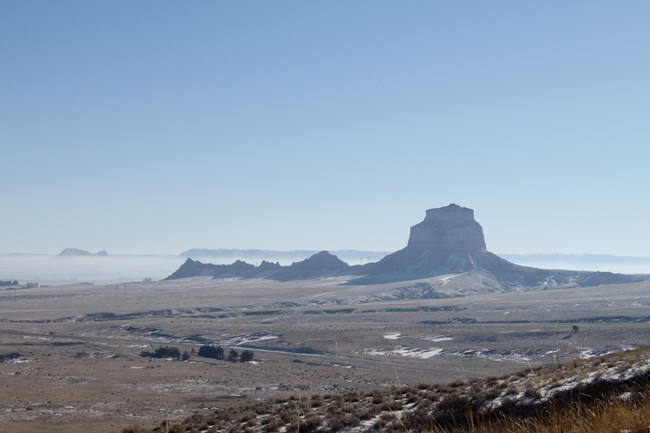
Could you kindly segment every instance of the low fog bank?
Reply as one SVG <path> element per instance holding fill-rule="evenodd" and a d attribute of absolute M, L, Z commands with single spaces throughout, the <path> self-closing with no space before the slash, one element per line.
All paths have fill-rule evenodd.
<path fill-rule="evenodd" d="M 185 259 L 177 256 L 138 256 L 116 255 L 100 257 L 61 257 L 46 255 L 26 255 L 2 254 L 0 258 L 0 280 L 18 280 L 21 285 L 30 282 L 36 282 L 47 285 L 55 285 L 72 284 L 84 282 L 96 284 L 107 284 L 136 281 L 141 281 L 146 278 L 157 280 L 163 279 L 172 273 L 182 264 Z"/>
<path fill-rule="evenodd" d="M 136 281 L 141 281 L 146 278 L 161 280 L 173 273 L 187 258 L 179 256 L 142 256 L 126 255 L 61 257 L 35 254 L 0 254 L 0 280 L 18 280 L 20 284 L 35 282 L 47 285 L 57 285 L 81 283 L 108 284 Z M 504 254 L 500 256 L 516 264 L 545 269 L 562 269 L 582 271 L 606 271 L 629 274 L 650 274 L 650 257 L 626 257 L 601 255 L 529 254 Z M 191 257 L 204 263 L 229 264 L 237 260 L 242 260 L 257 266 L 263 260 L 278 262 L 283 265 L 289 265 L 294 261 L 299 261 L 308 257 L 267 256 L 261 257 L 234 254 L 215 257 Z M 369 262 L 371 257 L 355 257 L 359 254 L 342 255 L 341 259 L 352 265 Z"/>
<path fill-rule="evenodd" d="M 593 254 L 543 254 L 500 254 L 501 257 L 516 264 L 543 269 L 560 269 L 580 271 L 593 271 L 610 272 L 626 274 L 650 274 L 650 257 L 642 257 L 620 256 Z"/>
<path fill-rule="evenodd" d="M 181 253 L 180 256 L 203 262 L 218 264 L 229 264 L 239 260 L 255 265 L 259 265 L 263 261 L 276 262 L 284 266 L 304 260 L 319 252 L 319 250 L 292 250 L 288 251 L 274 250 L 250 249 L 192 249 Z M 347 249 L 345 250 L 331 250 L 329 252 L 348 264 L 353 265 L 364 264 L 378 261 L 391 252 L 368 251 Z"/>
<path fill-rule="evenodd" d="M 35 254 L 0 254 L 0 280 L 18 280 L 20 284 L 36 282 L 46 285 L 58 285 L 82 283 L 109 284 L 138 281 L 148 278 L 155 280 L 164 279 L 178 269 L 188 256 L 167 256 L 157 255 L 139 256 L 135 255 L 79 256 L 58 256 Z M 309 252 L 304 253 L 272 255 L 250 254 L 224 254 L 217 257 L 207 255 L 189 256 L 204 263 L 223 264 L 231 264 L 238 259 L 257 266 L 264 260 L 289 265 L 294 262 L 304 260 L 310 256 Z M 377 258 L 350 253 L 341 258 L 350 264 L 367 263 Z"/>

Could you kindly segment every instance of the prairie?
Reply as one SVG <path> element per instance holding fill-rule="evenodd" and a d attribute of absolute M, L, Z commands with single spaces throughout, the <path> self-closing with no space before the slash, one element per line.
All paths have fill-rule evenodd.
<path fill-rule="evenodd" d="M 366 286 L 344 285 L 344 277 L 282 283 L 265 280 L 220 280 L 197 278 L 173 281 L 100 285 L 83 284 L 0 291 L 0 355 L 15 354 L 1 361 L 0 430 L 16 432 L 118 432 L 130 425 L 155 426 L 163 419 L 181 420 L 196 413 L 207 414 L 219 409 L 250 404 L 263 400 L 311 394 L 387 391 L 396 387 L 482 379 L 509 374 L 533 367 L 586 360 L 610 353 L 619 353 L 648 345 L 650 283 L 640 283 L 584 288 L 486 293 L 464 283 L 462 292 L 445 276 L 425 280 Z M 164 345 L 190 351 L 204 344 L 217 344 L 229 349 L 253 351 L 252 363 L 234 363 L 195 356 L 186 361 L 143 358 L 139 353 Z"/>

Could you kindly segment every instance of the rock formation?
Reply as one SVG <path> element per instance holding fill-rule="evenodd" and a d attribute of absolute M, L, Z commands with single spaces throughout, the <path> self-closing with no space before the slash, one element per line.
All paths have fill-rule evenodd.
<path fill-rule="evenodd" d="M 326 251 L 321 251 L 302 261 L 296 262 L 288 266 L 282 266 L 277 263 L 272 263 L 264 261 L 257 267 L 239 260 L 229 265 L 217 265 L 193 260 L 189 257 L 182 266 L 165 279 L 169 280 L 202 276 L 211 276 L 215 278 L 263 278 L 284 281 L 310 279 L 353 274 L 350 266 L 333 255 Z"/>
<path fill-rule="evenodd" d="M 350 266 L 335 256 L 326 251 L 322 251 L 302 261 L 294 263 L 287 267 L 283 267 L 269 278 L 280 281 L 284 281 L 317 278 L 346 275 L 350 275 Z"/>
<path fill-rule="evenodd" d="M 482 228 L 476 220 L 472 209 L 451 204 L 445 207 L 427 210 L 425 218 L 422 222 L 411 227 L 409 239 L 406 247 L 385 257 L 378 262 L 355 266 L 351 266 L 326 251 L 321 251 L 304 260 L 285 266 L 264 261 L 257 267 L 238 260 L 230 265 L 218 265 L 201 263 L 190 258 L 175 272 L 166 279 L 173 279 L 200 276 L 212 276 L 216 278 L 264 278 L 283 281 L 350 275 L 352 284 L 374 284 L 427 278 L 436 276 L 465 274 L 476 276 L 477 281 L 490 281 L 489 287 L 499 290 L 519 288 L 561 287 L 566 286 L 589 286 L 640 281 L 640 276 L 615 274 L 607 272 L 586 272 L 539 269 L 516 265 L 501 258 L 487 250 Z"/>
<path fill-rule="evenodd" d="M 241 277 L 254 270 L 255 266 L 238 260 L 230 265 L 217 265 L 193 260 L 189 258 L 172 274 L 165 279 L 169 280 L 203 276 L 211 276 L 215 278 L 232 278 Z"/>
<path fill-rule="evenodd" d="M 487 250 L 482 228 L 475 220 L 473 210 L 453 204 L 444 207 L 427 210 L 425 218 L 422 222 L 411 227 L 409 240 L 405 248 L 387 256 L 367 269 L 365 276 L 356 280 L 357 283 L 376 283 L 424 278 L 448 274 L 479 273 L 487 276 L 505 287 L 527 287 L 577 285 L 588 286 L 609 283 L 615 283 L 635 281 L 635 277 L 603 272 L 587 272 L 544 270 L 516 265 L 503 259 Z"/>
<path fill-rule="evenodd" d="M 269 262 L 265 260 L 263 260 L 258 267 L 251 271 L 246 274 L 246 278 L 265 278 L 270 279 L 279 272 L 280 272 L 283 267 L 278 263 Z"/>
<path fill-rule="evenodd" d="M 486 250 L 486 246 L 481 225 L 474 220 L 474 210 L 451 204 L 445 207 L 427 210 L 425 218 L 421 223 L 411 227 L 407 248 L 424 250 L 434 248 L 438 250 L 450 253 L 455 252 L 481 252 Z"/>

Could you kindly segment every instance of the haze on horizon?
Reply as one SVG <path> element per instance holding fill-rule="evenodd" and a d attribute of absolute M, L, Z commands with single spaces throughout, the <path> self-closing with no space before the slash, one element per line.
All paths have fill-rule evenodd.
<path fill-rule="evenodd" d="M 3 169 L 0 253 L 57 253 L 66 247 L 125 254 L 177 254 L 189 248 L 232 248 L 395 251 L 405 246 L 409 227 L 422 220 L 425 210 L 453 203 L 472 208 L 484 231 L 488 249 L 498 253 L 594 253 L 650 257 L 648 144 L 650 137 L 650 57 L 643 55 L 650 40 L 650 4 L 643 2 L 545 2 L 536 4 L 507 1 L 473 4 L 414 1 L 403 4 L 381 1 L 182 3 L 146 0 L 137 2 L 9 1 L 0 3 L 0 45 L 4 66 L 0 75 L 0 123 Z"/>

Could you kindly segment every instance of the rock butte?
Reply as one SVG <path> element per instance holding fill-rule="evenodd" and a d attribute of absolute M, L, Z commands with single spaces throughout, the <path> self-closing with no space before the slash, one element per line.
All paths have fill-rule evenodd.
<path fill-rule="evenodd" d="M 450 252 L 455 251 L 485 251 L 486 247 L 482 228 L 479 223 L 474 220 L 474 210 L 453 204 L 449 206 L 427 210 L 424 221 L 411 227 L 410 235 L 407 247 L 424 249 L 433 248 Z"/>
<path fill-rule="evenodd" d="M 423 221 L 411 227 L 407 247 L 386 256 L 378 262 L 359 266 L 350 266 L 324 250 L 302 261 L 286 266 L 264 262 L 257 268 L 239 261 L 229 265 L 218 265 L 206 264 L 189 259 L 167 279 L 173 279 L 200 276 L 252 278 L 264 278 L 285 281 L 349 275 L 351 284 L 374 284 L 419 279 L 451 274 L 455 275 L 470 273 L 488 281 L 491 289 L 532 288 L 547 288 L 569 286 L 589 286 L 633 282 L 645 279 L 640 276 L 615 274 L 607 272 L 585 272 L 558 270 L 546 270 L 520 266 L 507 261 L 487 250 L 482 227 L 474 218 L 474 210 L 454 204 L 427 210 Z"/>

